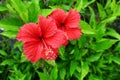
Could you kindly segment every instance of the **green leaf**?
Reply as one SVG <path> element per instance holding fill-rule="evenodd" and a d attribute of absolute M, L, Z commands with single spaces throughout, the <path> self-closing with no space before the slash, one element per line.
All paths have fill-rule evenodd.
<path fill-rule="evenodd" d="M 55 60 L 45 60 L 47 63 L 53 66 L 55 66 L 56 65 Z"/>
<path fill-rule="evenodd" d="M 97 21 L 96 21 L 95 17 L 95 13 L 93 9 L 94 8 L 89 7 L 90 13 L 91 15 L 89 23 L 91 27 L 95 28 L 96 26 Z"/>
<path fill-rule="evenodd" d="M 60 58 L 64 60 L 65 60 L 65 47 L 63 46 L 59 48 Z"/>
<path fill-rule="evenodd" d="M 66 74 L 66 70 L 67 69 L 63 68 L 59 70 L 60 72 L 59 71 L 60 75 L 61 80 L 64 80 Z"/>
<path fill-rule="evenodd" d="M 111 10 L 115 13 L 116 11 L 117 6 L 116 1 L 117 0 L 112 0 L 111 4 L 110 5 Z"/>
<path fill-rule="evenodd" d="M 55 9 L 40 9 L 39 14 L 43 16 L 47 16 Z"/>
<path fill-rule="evenodd" d="M 82 50 L 79 50 L 78 46 L 75 46 L 74 48 L 74 52 L 73 55 L 74 53 L 73 57 L 76 59 L 74 60 L 81 60 L 81 55 L 80 51 Z"/>
<path fill-rule="evenodd" d="M 105 34 L 111 36 L 119 40 L 120 40 L 120 34 L 118 33 L 113 29 L 112 28 L 108 28 L 108 32 Z"/>
<path fill-rule="evenodd" d="M 81 57 L 82 56 L 84 56 L 88 53 L 88 49 L 84 49 L 80 50 Z"/>
<path fill-rule="evenodd" d="M 107 16 L 105 11 L 103 7 L 100 3 L 97 3 L 99 14 L 102 20 L 103 19 L 107 17 L 105 16 Z"/>
<path fill-rule="evenodd" d="M 117 42 L 117 40 L 111 39 L 104 39 L 104 38 L 96 42 L 93 42 L 93 44 L 91 44 L 92 49 L 93 49 L 98 52 L 101 51 L 103 51 L 110 48 L 111 46 Z"/>
<path fill-rule="evenodd" d="M 75 5 L 75 9 L 80 12 L 83 6 L 83 0 L 77 0 L 77 4 Z"/>
<path fill-rule="evenodd" d="M 106 28 L 105 26 L 107 25 L 105 23 L 101 23 L 97 25 L 95 29 L 96 34 L 94 35 L 97 40 L 99 40 L 103 37 L 105 36 Z"/>
<path fill-rule="evenodd" d="M 14 72 L 13 76 L 18 80 L 25 80 L 25 76 L 27 75 L 25 75 L 19 70 L 18 70 L 16 66 L 13 66 L 14 70 Z"/>
<path fill-rule="evenodd" d="M 104 80 L 99 76 L 97 76 L 93 74 L 90 75 L 88 80 Z"/>
<path fill-rule="evenodd" d="M 5 6 L 7 5 L 0 5 L 0 12 L 3 11 L 5 11 L 9 9 Z"/>
<path fill-rule="evenodd" d="M 40 79 L 41 80 L 49 80 L 49 76 L 48 78 L 47 74 L 41 72 L 37 72 Z"/>
<path fill-rule="evenodd" d="M 85 34 L 94 34 L 94 32 L 91 27 L 87 22 L 81 20 L 80 23 L 80 27 L 82 28 L 82 32 Z"/>
<path fill-rule="evenodd" d="M 74 8 L 78 10 L 79 12 L 83 9 L 87 7 L 94 2 L 96 1 L 94 0 L 89 1 L 87 0 L 77 0 L 77 2 Z"/>
<path fill-rule="evenodd" d="M 28 22 L 28 11 L 25 5 L 22 1 L 23 0 L 10 0 L 10 2 L 12 6 L 16 11 L 23 21 L 26 23 Z"/>
<path fill-rule="evenodd" d="M 119 42 L 116 47 L 115 50 L 116 51 L 120 51 L 120 42 Z"/>
<path fill-rule="evenodd" d="M 112 57 L 113 61 L 119 65 L 120 65 L 120 58 L 118 57 Z"/>
<path fill-rule="evenodd" d="M 20 26 L 23 24 L 19 19 L 15 18 L 6 18 L 2 20 L 0 20 L 0 28 L 4 28 L 4 32 L 2 34 L 10 38 L 15 38 L 15 37 Z"/>
<path fill-rule="evenodd" d="M 70 64 L 70 75 L 72 76 L 77 67 L 78 63 L 77 61 L 71 61 Z"/>
<path fill-rule="evenodd" d="M 57 80 L 58 74 L 58 70 L 56 65 L 51 71 L 50 78 L 50 80 Z"/>
<path fill-rule="evenodd" d="M 84 8 L 88 7 L 89 5 L 96 1 L 96 0 L 87 1 L 89 0 L 83 0 L 84 4 Z"/>
<path fill-rule="evenodd" d="M 10 17 L 12 18 L 7 18 L 0 20 L 0 27 L 2 27 L 2 25 L 6 25 L 17 26 L 21 26 L 23 23 L 20 19 L 15 17 Z M 8 28 L 10 27 L 6 27 L 6 29 Z M 11 28 L 14 29 L 14 28 L 15 27 Z M 4 28 L 4 27 L 3 26 L 3 28 Z"/>
<path fill-rule="evenodd" d="M 97 53 L 90 55 L 87 59 L 88 62 L 92 62 L 96 61 L 101 57 L 102 53 Z"/>
<path fill-rule="evenodd" d="M 119 3 L 116 7 L 116 10 L 113 15 L 116 16 L 120 16 L 120 5 Z"/>
<path fill-rule="evenodd" d="M 105 7 L 105 9 L 108 9 L 110 7 L 111 1 L 112 0 L 107 0 Z"/>
<path fill-rule="evenodd" d="M 89 71 L 89 67 L 87 63 L 83 62 L 82 65 L 81 71 L 82 70 L 81 76 L 81 80 L 83 80 L 88 73 Z"/>
<path fill-rule="evenodd" d="M 21 53 L 21 58 L 20 62 L 22 63 L 23 62 L 27 62 L 28 61 L 23 53 Z"/>
<path fill-rule="evenodd" d="M 13 7 L 9 4 L 6 4 L 6 8 L 7 7 L 9 12 L 13 14 L 17 14 Z"/>
<path fill-rule="evenodd" d="M 103 20 L 101 23 L 106 23 L 104 24 L 112 22 L 118 17 L 116 16 L 113 16 L 109 17 Z"/>
<path fill-rule="evenodd" d="M 38 15 L 40 10 L 39 1 L 40 0 L 32 0 L 32 3 L 30 5 L 28 10 L 29 12 L 28 17 L 29 15 L 29 22 L 37 22 L 38 20 Z M 34 15 L 33 16 L 33 14 L 34 14 Z"/>
<path fill-rule="evenodd" d="M 12 59 L 7 59 L 3 61 L 0 65 L 7 65 L 12 66 L 13 65 L 15 61 Z"/>
<path fill-rule="evenodd" d="M 69 42 L 73 45 L 76 45 L 77 41 L 78 40 L 72 40 Z"/>
<path fill-rule="evenodd" d="M 0 54 L 4 56 L 7 56 L 7 54 L 4 50 L 0 50 Z"/>
<path fill-rule="evenodd" d="M 86 44 L 87 40 L 87 39 L 85 35 L 82 35 L 81 38 L 78 39 L 78 44 L 79 48 L 83 48 L 87 46 L 87 42 Z"/>

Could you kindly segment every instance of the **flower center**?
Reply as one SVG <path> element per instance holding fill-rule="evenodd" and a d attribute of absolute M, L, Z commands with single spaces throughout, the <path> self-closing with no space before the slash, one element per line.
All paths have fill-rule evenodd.
<path fill-rule="evenodd" d="M 56 58 L 57 57 L 52 49 L 51 50 L 50 48 L 46 50 L 45 53 L 46 59 L 47 59 L 51 60 Z"/>
<path fill-rule="evenodd" d="M 60 26 L 63 27 L 64 25 L 64 23 L 61 23 Z"/>
<path fill-rule="evenodd" d="M 42 36 L 40 38 L 45 48 L 44 47 L 45 51 L 44 53 L 46 58 L 46 59 L 50 60 L 55 58 L 56 56 L 54 52 L 50 47 L 50 46 L 47 45 L 44 40 Z"/>

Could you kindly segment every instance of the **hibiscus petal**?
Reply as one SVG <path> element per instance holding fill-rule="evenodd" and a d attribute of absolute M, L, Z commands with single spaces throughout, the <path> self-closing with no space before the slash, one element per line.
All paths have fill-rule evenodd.
<path fill-rule="evenodd" d="M 44 38 L 44 42 L 45 41 L 47 45 L 49 45 L 53 48 L 58 48 L 63 45 L 66 40 L 67 40 L 65 36 L 63 31 L 59 30 L 58 30 L 54 36 L 53 34 L 53 36 L 48 38 Z"/>
<path fill-rule="evenodd" d="M 71 9 L 68 13 L 66 18 L 65 21 L 65 26 L 71 28 L 77 28 L 79 24 L 80 20 L 80 14 L 75 10 Z"/>
<path fill-rule="evenodd" d="M 66 40 L 63 44 L 63 46 L 67 46 L 68 42 L 68 40 Z"/>
<path fill-rule="evenodd" d="M 40 16 L 39 15 L 39 19 L 38 26 L 41 28 L 42 34 L 44 37 L 49 37 L 55 34 L 57 29 L 57 27 L 53 19 L 51 18 L 47 18 Z"/>
<path fill-rule="evenodd" d="M 16 37 L 17 40 L 22 41 L 25 43 L 25 42 L 32 41 L 36 41 L 40 40 L 38 39 L 41 34 L 41 31 L 39 27 L 36 27 L 38 26 L 34 23 L 30 23 L 23 25 L 20 29 Z"/>
<path fill-rule="evenodd" d="M 58 54 L 58 49 L 48 48 L 50 49 L 44 49 L 42 53 L 42 59 L 47 60 L 55 60 L 57 58 Z"/>
<path fill-rule="evenodd" d="M 56 24 L 58 28 L 61 27 L 61 23 L 63 23 L 66 16 L 65 12 L 61 9 L 58 9 L 54 10 L 49 16 L 50 18 L 51 16 L 54 20 L 55 18 Z"/>
<path fill-rule="evenodd" d="M 26 55 L 27 59 L 31 61 L 32 62 L 37 62 L 42 56 L 42 54 L 41 54 L 43 50 L 43 44 L 41 42 L 35 41 L 37 42 L 28 42 L 24 43 L 24 48 L 23 46 L 25 57 Z"/>
<path fill-rule="evenodd" d="M 74 40 L 79 38 L 82 34 L 81 32 L 81 28 L 68 28 L 70 29 L 66 29 L 65 31 L 68 37 L 68 40 Z"/>

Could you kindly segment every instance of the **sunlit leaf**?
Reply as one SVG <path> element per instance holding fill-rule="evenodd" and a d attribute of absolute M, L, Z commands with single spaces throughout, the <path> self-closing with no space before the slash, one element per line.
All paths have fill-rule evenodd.
<path fill-rule="evenodd" d="M 29 18 L 29 22 L 37 22 L 38 20 L 39 10 L 40 12 L 39 0 L 32 0 L 32 2 L 29 7 L 28 11 L 30 12 L 28 14 Z M 33 14 L 34 14 L 34 15 L 33 16 Z"/>
<path fill-rule="evenodd" d="M 43 16 L 47 16 L 55 9 L 40 9 L 39 14 Z"/>
<path fill-rule="evenodd" d="M 13 65 L 15 61 L 12 59 L 7 59 L 3 61 L 0 65 L 9 65 L 9 66 Z"/>
<path fill-rule="evenodd" d="M 7 19 L 0 20 L 0 28 L 3 28 L 4 30 L 4 32 L 2 34 L 6 36 L 11 38 L 15 38 L 16 35 L 20 26 L 23 24 L 18 18 L 5 18 Z"/>
<path fill-rule="evenodd" d="M 91 14 L 89 23 L 91 27 L 95 28 L 96 26 L 96 22 L 97 24 L 95 17 L 96 19 L 95 12 L 93 9 L 94 8 L 89 7 L 90 13 Z"/>
<path fill-rule="evenodd" d="M 5 11 L 9 9 L 5 6 L 7 5 L 0 5 L 0 12 L 3 11 Z"/>
<path fill-rule="evenodd" d="M 24 3 L 20 0 L 10 0 L 10 4 L 11 2 L 13 9 L 14 7 L 16 11 L 21 18 L 25 23 L 28 22 L 28 11 Z"/>
<path fill-rule="evenodd" d="M 93 49 L 99 52 L 99 51 L 103 51 L 110 48 L 111 46 L 117 42 L 117 40 L 111 39 L 102 39 L 98 41 L 93 43 L 92 46 Z"/>
<path fill-rule="evenodd" d="M 89 71 L 89 67 L 87 63 L 83 62 L 82 65 L 81 71 L 82 70 L 81 76 L 81 80 L 83 80 L 86 75 L 87 75 Z"/>
<path fill-rule="evenodd" d="M 59 71 L 60 74 L 60 78 L 63 80 L 64 80 L 66 73 L 66 69 L 64 68 L 63 67 L 60 71 L 59 69 L 60 73 Z"/>
<path fill-rule="evenodd" d="M 71 61 L 70 66 L 70 73 L 71 77 L 72 75 L 76 69 L 78 64 L 78 62 L 76 61 Z"/>
<path fill-rule="evenodd" d="M 112 60 L 119 65 L 120 65 L 120 58 L 118 57 L 112 57 Z"/>
<path fill-rule="evenodd" d="M 96 61 L 101 57 L 102 53 L 95 53 L 97 54 L 90 55 L 87 59 L 88 62 L 92 62 Z"/>
<path fill-rule="evenodd" d="M 37 72 L 40 79 L 43 80 L 49 80 L 48 76 L 47 75 L 47 74 L 41 72 Z"/>
<path fill-rule="evenodd" d="M 57 80 L 58 74 L 58 70 L 56 65 L 51 71 L 50 78 L 52 80 Z"/>
<path fill-rule="evenodd" d="M 0 50 L 0 54 L 4 56 L 7 56 L 7 54 L 4 50 Z"/>
<path fill-rule="evenodd" d="M 113 29 L 112 28 L 108 28 L 108 32 L 105 34 L 111 36 L 119 40 L 120 40 L 120 34 L 118 33 Z"/>
<path fill-rule="evenodd" d="M 102 19 L 103 19 L 107 16 L 105 11 L 103 7 L 100 3 L 97 3 L 99 14 L 101 18 Z"/>
<path fill-rule="evenodd" d="M 87 22 L 81 20 L 80 23 L 80 27 L 82 28 L 82 32 L 85 34 L 94 34 L 94 32 L 91 27 Z"/>

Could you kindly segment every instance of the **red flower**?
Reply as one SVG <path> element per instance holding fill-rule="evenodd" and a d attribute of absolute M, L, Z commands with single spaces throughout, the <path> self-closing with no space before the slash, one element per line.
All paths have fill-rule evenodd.
<path fill-rule="evenodd" d="M 55 20 L 57 27 L 65 32 L 68 39 L 69 40 L 73 40 L 78 38 L 82 35 L 81 30 L 82 29 L 78 27 L 80 20 L 80 15 L 77 11 L 72 9 L 67 13 L 66 14 L 63 10 L 59 9 L 54 10 L 49 16 L 50 17 L 51 17 Z"/>
<path fill-rule="evenodd" d="M 32 23 L 30 23 L 23 25 L 19 31 L 17 36 L 16 39 L 23 42 L 24 44 L 23 48 L 24 50 L 25 55 L 31 62 L 35 62 L 42 58 L 42 59 L 53 60 L 57 57 L 58 53 L 58 48 L 62 45 L 65 40 L 65 38 L 64 33 L 60 30 L 58 30 L 53 20 L 49 18 L 50 19 L 47 19 L 43 17 L 42 18 L 40 15 L 38 24 Z"/>

